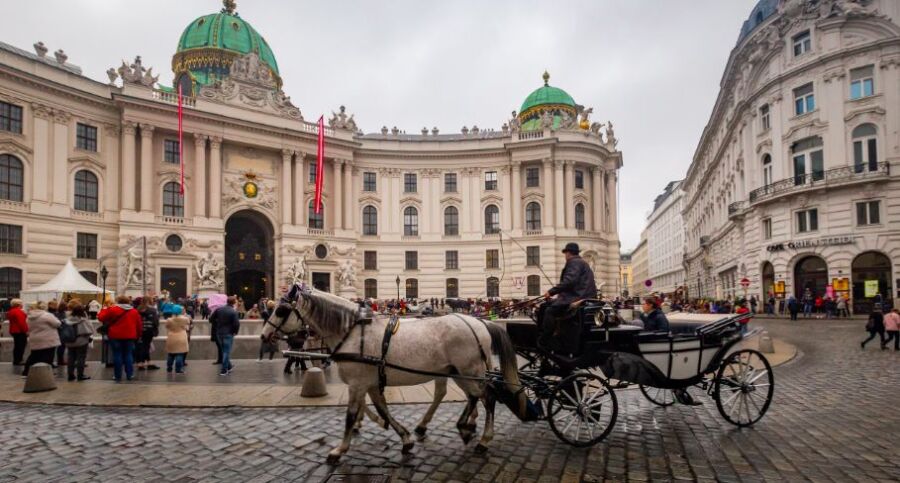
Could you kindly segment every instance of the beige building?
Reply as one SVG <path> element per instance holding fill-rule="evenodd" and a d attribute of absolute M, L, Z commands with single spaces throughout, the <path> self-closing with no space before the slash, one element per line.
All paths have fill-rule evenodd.
<path fill-rule="evenodd" d="M 631 253 L 622 253 L 620 256 L 620 262 L 619 266 L 620 270 L 620 282 L 619 287 L 620 289 L 617 295 L 625 297 L 630 290 L 633 279 L 632 261 L 632 257 Z"/>
<path fill-rule="evenodd" d="M 629 289 L 629 294 L 631 297 L 647 295 L 652 291 L 652 287 L 648 288 L 645 284 L 649 277 L 649 264 L 648 241 L 646 237 L 646 232 L 642 232 L 640 242 L 631 253 L 632 273 L 632 280 Z"/>
<path fill-rule="evenodd" d="M 487 129 L 474 126 L 449 134 L 432 127 L 410 135 L 395 128 L 364 134 L 344 107 L 326 117 L 323 213 L 312 211 L 317 143 L 316 113 L 307 116 L 285 95 L 273 50 L 247 21 L 236 15 L 231 1 L 223 10 L 191 21 L 183 33 L 172 61 L 175 83 L 185 92 L 183 150 L 177 138 L 177 93 L 161 84 L 140 58 L 108 71 L 108 82 L 86 78 L 61 50 L 50 54 L 41 42 L 30 52 L 0 43 L 0 297 L 46 282 L 71 257 L 87 277 L 95 281 L 101 265 L 109 270 L 108 287 L 131 293 L 168 291 L 177 295 L 226 291 L 250 299 L 278 294 L 289 283 L 301 280 L 345 296 L 396 297 L 521 297 L 543 293 L 550 286 L 542 271 L 555 278 L 564 262 L 560 249 L 567 241 L 579 242 L 602 290 L 617 286 L 619 248 L 616 213 L 617 173 L 623 162 L 611 123 L 591 122 L 590 112 L 561 89 L 549 85 L 548 74 L 503 127 Z M 181 157 L 185 165 L 183 197 L 179 189 Z"/>
<path fill-rule="evenodd" d="M 895 201 L 900 197 L 900 172 L 890 167 L 900 159 L 900 2 L 892 0 L 845 1 L 763 0 L 753 9 L 730 56 L 721 83 L 722 88 L 683 185 L 686 240 L 685 264 L 691 293 L 711 297 L 742 296 L 741 278 L 749 279 L 748 295 L 801 295 L 808 289 L 818 295 L 840 292 L 851 297 L 857 310 L 868 310 L 877 291 L 890 300 L 894 294 L 900 259 L 900 214 Z"/>

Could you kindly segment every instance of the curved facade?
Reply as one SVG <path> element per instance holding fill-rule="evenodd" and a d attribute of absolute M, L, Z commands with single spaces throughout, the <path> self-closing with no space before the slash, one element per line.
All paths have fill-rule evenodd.
<path fill-rule="evenodd" d="M 556 119 L 526 129 L 515 115 L 499 130 L 467 129 L 452 135 L 424 129 L 417 135 L 395 129 L 364 135 L 343 107 L 332 115 L 326 131 L 323 212 L 312 211 L 317 129 L 284 94 L 274 65 L 251 48 L 245 55 L 213 52 L 231 62 L 216 81 L 198 86 L 194 96 L 185 99 L 183 150 L 177 143 L 176 95 L 159 86 L 140 60 L 109 71 L 109 84 L 83 77 L 78 69 L 37 49 L 37 55 L 0 43 L 0 293 L 4 297 L 47 281 L 69 257 L 94 281 L 101 265 L 109 270 L 108 286 L 129 293 L 168 291 L 177 295 L 226 291 L 252 300 L 261 295 L 275 296 L 289 283 L 301 280 L 346 296 L 397 297 L 520 297 L 544 292 L 563 266 L 563 243 L 577 241 L 608 295 L 617 287 L 619 247 L 616 214 L 617 171 L 623 163 L 612 128 L 588 122 L 590 111 L 577 106 Z M 186 194 L 179 193 L 179 155 L 184 157 Z M 232 11 L 208 18 L 230 18 Z"/>
<path fill-rule="evenodd" d="M 751 282 L 746 295 L 801 295 L 808 289 L 817 295 L 842 294 L 852 299 L 858 312 L 870 309 L 876 290 L 889 300 L 896 294 L 900 253 L 900 214 L 895 207 L 900 181 L 896 165 L 900 157 L 900 3 L 886 0 L 858 1 L 763 1 L 755 8 L 729 58 L 715 107 L 683 184 L 686 240 L 685 257 L 686 281 L 692 296 L 727 297 L 744 295 L 739 281 L 745 277 Z"/>

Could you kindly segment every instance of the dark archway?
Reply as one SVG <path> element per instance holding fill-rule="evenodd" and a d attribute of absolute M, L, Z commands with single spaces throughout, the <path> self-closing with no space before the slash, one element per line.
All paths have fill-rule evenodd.
<path fill-rule="evenodd" d="M 877 281 L 877 293 L 881 294 L 883 303 L 888 307 L 892 307 L 891 261 L 887 256 L 879 252 L 869 251 L 861 254 L 852 261 L 852 297 L 854 314 L 865 314 L 871 312 L 877 299 L 872 292 Z M 867 294 L 866 281 L 871 285 Z"/>
<path fill-rule="evenodd" d="M 763 301 L 768 301 L 769 296 L 774 295 L 775 273 L 772 263 L 767 261 L 763 263 L 761 273 L 761 283 Z"/>
<path fill-rule="evenodd" d="M 258 302 L 261 297 L 274 297 L 274 229 L 266 217 L 260 213 L 249 210 L 244 210 L 235 213 L 226 221 L 225 232 L 226 294 L 237 295 L 243 299 L 247 308 Z"/>
<path fill-rule="evenodd" d="M 820 256 L 807 256 L 797 262 L 794 268 L 794 278 L 795 296 L 801 301 L 807 288 L 811 291 L 813 297 L 820 296 L 824 297 L 826 286 L 828 283 L 828 274 L 826 262 Z"/>

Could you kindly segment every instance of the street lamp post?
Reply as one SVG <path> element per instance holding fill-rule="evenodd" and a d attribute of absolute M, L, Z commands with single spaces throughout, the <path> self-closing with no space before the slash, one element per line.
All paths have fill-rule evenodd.
<path fill-rule="evenodd" d="M 103 291 L 101 297 L 101 304 L 106 303 L 106 283 L 107 277 L 109 273 L 105 265 L 102 265 L 99 273 L 102 281 L 102 289 Z"/>
<path fill-rule="evenodd" d="M 399 276 L 397 276 L 396 280 L 395 280 L 397 288 L 397 297 L 398 303 L 400 300 L 400 285 L 401 281 Z"/>
<path fill-rule="evenodd" d="M 105 265 L 102 265 L 99 272 L 102 282 L 101 310 L 106 307 L 106 283 L 109 272 Z M 109 350 L 107 337 L 103 334 L 101 345 L 101 362 L 107 367 L 111 366 L 108 355 Z"/>

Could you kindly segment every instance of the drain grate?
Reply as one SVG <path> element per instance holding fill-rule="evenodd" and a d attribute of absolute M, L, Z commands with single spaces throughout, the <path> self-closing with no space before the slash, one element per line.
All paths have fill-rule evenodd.
<path fill-rule="evenodd" d="M 355 473 L 353 474 L 330 474 L 324 481 L 324 483 L 389 483 L 390 479 L 390 475 L 374 474 L 369 474 Z"/>

